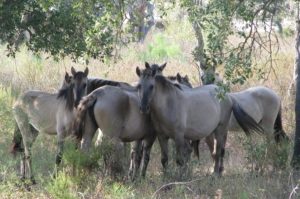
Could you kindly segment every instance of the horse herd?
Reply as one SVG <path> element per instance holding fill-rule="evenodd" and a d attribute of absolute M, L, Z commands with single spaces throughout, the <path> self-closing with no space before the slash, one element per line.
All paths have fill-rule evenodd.
<path fill-rule="evenodd" d="M 217 86 L 212 84 L 193 88 L 186 77 L 182 77 L 178 74 L 174 77 L 166 77 L 162 74 L 166 64 L 159 65 L 155 64 L 151 65 L 146 62 L 144 69 L 136 68 L 136 73 L 140 79 L 136 87 L 124 82 L 119 82 L 93 78 L 88 78 L 88 67 L 83 71 L 76 71 L 72 66 L 70 75 L 66 72 L 62 85 L 58 92 L 53 94 L 41 91 L 31 90 L 21 95 L 13 107 L 13 111 L 16 123 L 12 147 L 12 153 L 21 152 L 21 179 L 28 177 L 35 184 L 31 161 L 31 147 L 39 132 L 50 134 L 57 134 L 57 148 L 56 161 L 57 167 L 61 161 L 65 136 L 74 135 L 80 142 L 80 148 L 84 151 L 88 151 L 95 133 L 99 127 L 103 134 L 117 141 L 132 142 L 131 159 L 129 174 L 131 179 L 135 179 L 139 174 L 141 164 L 141 176 L 145 176 L 152 146 L 157 136 L 161 150 L 161 162 L 164 169 L 168 167 L 168 147 L 167 143 L 169 138 L 175 140 L 176 152 L 176 163 L 183 169 L 193 148 L 195 152 L 199 157 L 199 141 L 204 137 L 214 160 L 214 172 L 221 175 L 224 168 L 223 161 L 228 130 L 233 131 L 241 129 L 248 135 L 254 132 L 263 133 L 269 138 L 278 142 L 289 139 L 282 128 L 281 113 L 281 102 L 279 97 L 273 90 L 261 86 L 234 93 L 227 93 L 222 100 L 217 97 L 218 93 Z"/>

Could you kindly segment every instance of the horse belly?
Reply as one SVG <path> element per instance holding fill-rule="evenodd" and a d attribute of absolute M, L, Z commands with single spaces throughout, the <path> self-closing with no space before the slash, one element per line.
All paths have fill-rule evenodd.
<path fill-rule="evenodd" d="M 220 122 L 220 116 L 221 114 L 219 108 L 215 106 L 211 106 L 207 105 L 208 106 L 196 106 L 197 108 L 192 109 L 189 114 L 187 118 L 186 125 L 185 136 L 186 138 L 195 140 L 196 139 L 200 139 L 205 137 L 211 134 L 217 127 Z"/>
<path fill-rule="evenodd" d="M 213 127 L 208 126 L 204 127 L 200 128 L 200 127 L 196 129 L 194 128 L 187 128 L 185 132 L 185 138 L 193 140 L 198 140 L 208 136 L 209 135 L 213 132 L 216 127 Z"/>

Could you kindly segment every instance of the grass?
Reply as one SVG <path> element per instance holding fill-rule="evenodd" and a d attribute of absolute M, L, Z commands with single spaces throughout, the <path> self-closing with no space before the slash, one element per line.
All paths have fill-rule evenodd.
<path fill-rule="evenodd" d="M 190 164 L 192 173 L 185 183 L 177 183 L 164 187 L 168 183 L 173 182 L 175 177 L 172 173 L 175 169 L 174 158 L 170 158 L 170 175 L 163 176 L 160 161 L 160 149 L 156 142 L 152 151 L 146 179 L 139 179 L 135 184 L 121 179 L 114 179 L 107 175 L 103 163 L 103 151 L 113 153 L 108 147 L 97 149 L 87 158 L 83 155 L 77 153 L 71 145 L 67 145 L 64 160 L 64 164 L 56 179 L 51 178 L 55 163 L 56 140 L 55 136 L 39 135 L 32 149 L 34 171 L 38 184 L 32 187 L 32 191 L 28 191 L 23 187 L 18 185 L 18 158 L 13 158 L 8 152 L 12 137 L 14 125 L 11 110 L 13 103 L 20 92 L 29 89 L 38 89 L 53 92 L 57 91 L 65 71 L 70 71 L 71 65 L 78 69 L 84 69 L 86 65 L 79 63 L 73 63 L 70 59 L 66 58 L 58 62 L 42 54 L 38 56 L 32 54 L 23 47 L 14 59 L 5 57 L 5 47 L 1 46 L 0 51 L 0 161 L 0 198 L 156 198 L 238 198 L 242 199 L 255 198 L 288 198 L 293 189 L 299 184 L 299 178 L 292 178 L 289 163 L 292 152 L 291 146 L 283 147 L 283 152 L 271 150 L 271 155 L 266 155 L 268 150 L 267 141 L 259 137 L 249 140 L 240 132 L 230 132 L 226 148 L 225 161 L 225 172 L 222 178 L 211 175 L 212 167 L 212 161 L 206 145 L 202 142 L 200 161 L 193 157 Z M 91 60 L 88 66 L 91 76 L 130 82 L 138 81 L 134 68 L 138 65 L 143 67 L 143 59 L 139 58 L 140 52 L 148 52 L 147 59 L 150 63 L 157 61 L 162 63 L 167 59 L 168 63 L 165 71 L 167 75 L 173 75 L 179 72 L 190 77 L 194 85 L 199 85 L 198 73 L 190 54 L 196 44 L 192 29 L 185 19 L 181 24 L 169 22 L 166 32 L 152 31 L 143 45 L 134 44 L 121 50 L 122 59 L 116 62 L 102 63 L 96 60 Z M 243 85 L 235 85 L 232 90 L 239 90 L 256 85 L 265 85 L 274 89 L 282 98 L 283 118 L 284 128 L 293 141 L 294 122 L 293 103 L 292 98 L 286 94 L 293 76 L 294 55 L 292 38 L 281 39 L 282 45 L 275 58 L 274 71 L 260 64 L 269 76 L 267 81 L 259 80 L 255 75 Z M 157 45 L 157 38 L 163 39 L 168 48 Z M 159 51 L 169 52 L 168 57 L 160 57 Z M 260 167 L 257 171 L 251 164 L 256 161 Z M 149 50 L 148 46 L 158 47 L 157 51 Z M 292 198 L 300 197 L 297 193 Z M 288 152 L 288 156 L 280 154 Z M 183 26 L 186 31 L 181 31 Z"/>

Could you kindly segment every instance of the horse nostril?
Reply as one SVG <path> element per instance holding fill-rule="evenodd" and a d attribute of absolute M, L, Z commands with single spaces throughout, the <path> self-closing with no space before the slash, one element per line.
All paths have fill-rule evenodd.
<path fill-rule="evenodd" d="M 146 112 L 148 113 L 150 111 L 150 107 L 148 106 L 146 106 Z"/>

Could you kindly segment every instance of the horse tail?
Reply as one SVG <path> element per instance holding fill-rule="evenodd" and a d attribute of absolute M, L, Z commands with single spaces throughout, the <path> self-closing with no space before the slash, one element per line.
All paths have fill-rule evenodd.
<path fill-rule="evenodd" d="M 289 138 L 283 129 L 282 122 L 281 105 L 277 115 L 274 126 L 274 136 L 276 143 L 279 143 L 283 141 L 284 140 L 288 141 L 289 143 L 290 139 Z"/>
<path fill-rule="evenodd" d="M 73 124 L 72 133 L 76 138 L 77 140 L 81 140 L 81 139 L 83 135 L 83 131 L 85 126 L 85 120 L 87 111 L 90 115 L 92 112 L 91 108 L 92 110 L 96 101 L 97 97 L 93 94 L 92 94 L 83 98 L 79 104 L 77 110 L 75 120 Z M 93 121 L 95 120 L 94 115 L 91 116 L 93 117 L 91 117 Z"/>
<path fill-rule="evenodd" d="M 245 112 L 245 111 L 238 103 L 234 98 L 232 98 L 233 104 L 233 113 L 238 123 L 248 137 L 251 133 L 251 131 L 256 132 L 262 134 L 264 131 L 262 127 L 249 115 Z"/>
<path fill-rule="evenodd" d="M 15 156 L 17 152 L 23 152 L 24 150 L 22 146 L 22 136 L 19 128 L 16 122 L 15 121 L 14 133 L 12 143 L 10 147 L 10 153 Z"/>
<path fill-rule="evenodd" d="M 193 147 L 194 153 L 199 160 L 199 146 L 200 140 L 196 140 L 191 142 L 191 146 Z"/>

